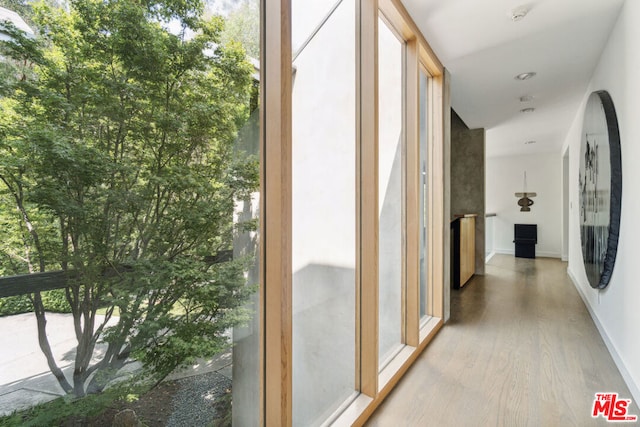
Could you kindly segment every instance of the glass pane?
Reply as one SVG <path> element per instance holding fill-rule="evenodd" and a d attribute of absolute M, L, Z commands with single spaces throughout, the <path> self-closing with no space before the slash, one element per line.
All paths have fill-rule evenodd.
<path fill-rule="evenodd" d="M 356 208 L 355 45 L 355 1 L 344 0 L 294 62 L 295 76 L 293 87 L 293 352 L 293 424 L 297 426 L 312 426 L 321 424 L 346 400 L 355 394 L 355 316 Z"/>
<path fill-rule="evenodd" d="M 246 321 L 235 325 L 232 331 L 233 343 L 231 358 L 222 359 L 223 364 L 231 362 L 232 384 L 231 390 L 232 426 L 246 426 L 259 425 L 261 416 L 260 411 L 260 303 L 259 292 L 256 288 L 260 282 L 260 236 L 259 221 L 260 194 L 259 187 L 247 192 L 235 200 L 234 224 L 238 227 L 233 243 L 234 259 L 246 260 L 244 275 L 246 285 L 254 287 L 244 307 L 247 311 Z M 258 171 L 260 154 L 260 113 L 259 98 L 260 84 L 259 79 L 260 49 L 260 0 L 243 0 L 231 4 L 222 40 L 227 43 L 239 42 L 243 48 L 252 66 L 252 89 L 250 101 L 250 115 L 240 128 L 235 147 L 234 161 L 243 164 L 254 163 L 251 169 L 254 173 Z M 229 6 L 224 0 L 208 0 L 209 7 L 221 4 Z M 228 413 L 218 425 L 228 425 Z"/>
<path fill-rule="evenodd" d="M 422 191 L 420 193 L 420 244 L 419 260 L 420 270 L 420 318 L 422 319 L 428 315 L 427 311 L 428 295 L 427 291 L 428 277 L 428 248 L 427 244 L 428 235 L 427 231 L 428 219 L 428 153 L 427 149 L 428 139 L 428 135 L 427 131 L 428 123 L 427 89 L 428 77 L 422 69 L 420 72 L 419 92 L 419 105 L 420 127 L 419 131 L 420 153 L 420 187 Z"/>
<path fill-rule="evenodd" d="M 336 7 L 344 0 L 291 0 L 292 22 L 292 47 L 294 55 L 300 53 L 300 50 L 309 42 L 311 38 L 315 37 L 314 33 L 320 26 L 324 27 L 324 21 L 328 19 L 336 9 Z"/>
<path fill-rule="evenodd" d="M 382 369 L 401 344 L 402 336 L 402 320 L 403 236 L 403 73 L 404 45 L 389 28 L 381 18 L 379 24 L 379 176 L 379 353 L 380 366 Z"/>
<path fill-rule="evenodd" d="M 2 83 L 0 90 L 0 316 L 0 416 L 50 400 L 49 404 L 25 415 L 21 423 L 32 425 L 112 425 L 115 412 L 132 408 L 143 423 L 151 425 L 254 425 L 259 424 L 259 357 L 258 268 L 259 138 L 258 92 L 259 0 L 244 0 L 225 7 L 212 0 L 202 9 L 197 2 L 159 2 L 112 1 L 82 2 L 46 2 L 35 14 L 28 2 L 14 2 L 21 17 L 9 13 L 17 28 L 32 27 L 30 36 L 9 27 L 0 30 L 14 44 L 0 44 Z"/>

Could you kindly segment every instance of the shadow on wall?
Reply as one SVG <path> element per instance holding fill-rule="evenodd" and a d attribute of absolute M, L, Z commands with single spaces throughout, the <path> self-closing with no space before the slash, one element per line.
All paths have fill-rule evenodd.
<path fill-rule="evenodd" d="M 388 168 L 380 170 L 389 170 L 388 176 L 380 176 L 380 198 L 381 202 L 379 224 L 379 292 L 380 296 L 379 339 L 380 362 L 384 362 L 394 351 L 401 340 L 401 329 L 402 247 L 402 141 L 398 138 L 395 145 L 392 158 L 380 158 L 381 163 L 385 162 Z M 390 155 L 391 150 L 387 150 Z"/>
<path fill-rule="evenodd" d="M 328 418 L 338 405 L 345 401 L 355 391 L 354 376 L 355 350 L 355 273 L 353 269 L 327 265 L 310 264 L 295 272 L 293 278 L 294 287 L 293 296 L 293 397 L 294 417 L 296 424 L 308 426 L 315 425 Z"/>

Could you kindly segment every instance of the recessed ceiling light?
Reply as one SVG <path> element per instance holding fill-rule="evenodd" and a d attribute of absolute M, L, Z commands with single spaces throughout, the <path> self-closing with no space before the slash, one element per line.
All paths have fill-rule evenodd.
<path fill-rule="evenodd" d="M 529 11 L 527 7 L 525 6 L 520 6 L 510 11 L 509 15 L 512 21 L 516 22 L 521 20 L 526 16 Z"/>
<path fill-rule="evenodd" d="M 531 141 L 527 141 L 526 140 L 525 145 L 535 144 L 537 142 L 534 140 L 529 140 Z"/>
<path fill-rule="evenodd" d="M 522 81 L 527 80 L 535 76 L 536 74 L 536 72 L 525 72 L 527 73 L 522 73 L 517 75 L 514 77 L 516 80 L 520 80 Z"/>
<path fill-rule="evenodd" d="M 525 108 L 520 110 L 521 113 L 533 113 L 535 110 L 536 109 L 531 107 L 529 108 Z"/>
<path fill-rule="evenodd" d="M 520 102 L 522 102 L 523 103 L 532 101 L 535 98 L 531 95 L 524 95 L 519 98 Z"/>

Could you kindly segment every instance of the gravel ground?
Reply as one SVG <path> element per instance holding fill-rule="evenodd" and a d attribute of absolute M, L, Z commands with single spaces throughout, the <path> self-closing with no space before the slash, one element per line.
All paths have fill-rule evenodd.
<path fill-rule="evenodd" d="M 217 400 L 225 396 L 231 388 L 232 382 L 230 379 L 216 372 L 212 372 L 205 374 L 183 378 L 176 381 L 180 386 L 178 391 L 173 398 L 173 412 L 167 423 L 167 427 L 178 427 L 211 426 L 214 419 L 224 416 L 224 414 L 217 414 L 219 405 L 215 404 Z"/>

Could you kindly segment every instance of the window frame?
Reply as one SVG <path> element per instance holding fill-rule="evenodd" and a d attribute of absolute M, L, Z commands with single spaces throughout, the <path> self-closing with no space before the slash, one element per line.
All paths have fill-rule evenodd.
<path fill-rule="evenodd" d="M 428 212 L 430 208 L 431 180 L 431 163 L 430 150 L 433 144 L 433 134 L 431 131 L 432 124 L 429 115 L 434 107 L 430 101 L 431 85 L 432 76 L 422 61 L 418 56 L 418 81 L 416 90 L 418 103 L 417 111 L 418 115 L 417 123 L 418 129 L 417 141 L 418 145 L 416 156 L 418 159 L 418 192 L 423 193 L 422 182 L 420 176 L 422 173 L 420 161 L 421 143 L 420 123 L 423 113 L 420 109 L 421 85 L 420 81 L 423 74 L 426 79 L 426 85 L 425 89 L 426 93 L 425 105 L 426 109 L 426 148 L 424 146 L 427 165 L 427 195 L 419 194 L 419 201 L 423 200 Z M 433 315 L 434 310 L 433 297 L 433 279 L 431 273 L 432 264 L 429 243 L 431 226 L 430 228 L 431 215 L 428 214 L 424 226 L 428 231 L 425 237 L 425 266 L 427 278 L 426 289 L 425 295 L 422 295 L 420 285 L 422 279 L 419 264 L 418 267 L 418 319 L 420 328 L 424 327 Z M 425 298 L 425 313 L 422 317 L 420 310 L 420 305 Z M 424 207 L 419 204 L 418 209 L 420 216 L 422 216 Z M 419 240 L 418 253 L 418 263 L 421 249 Z M 424 219 L 418 218 L 418 228 Z M 418 233 L 423 233 L 419 228 Z"/>
<path fill-rule="evenodd" d="M 448 74 L 399 0 L 357 0 L 356 67 L 356 171 L 358 178 L 356 194 L 356 251 L 356 382 L 353 387 L 361 394 L 341 413 L 335 415 L 334 423 L 362 425 L 391 390 L 442 326 L 444 314 L 445 263 L 447 259 L 445 228 L 445 201 L 446 173 L 444 159 L 448 133 L 445 124 L 449 107 Z M 291 98 L 292 69 L 290 0 L 262 0 L 261 13 L 261 82 L 261 143 L 261 315 L 261 367 L 263 371 L 261 387 L 262 424 L 290 426 L 292 422 L 292 370 L 291 347 L 292 343 L 291 184 L 292 105 Z M 377 37 L 379 12 L 406 41 L 405 100 L 405 157 L 416 160 L 405 164 L 405 202 L 406 216 L 404 316 L 406 321 L 402 339 L 406 344 L 379 376 L 378 369 L 378 318 L 379 302 L 378 267 L 378 76 Z M 418 229 L 419 145 L 419 72 L 421 65 L 427 71 L 429 116 L 428 153 L 429 204 L 428 227 L 428 308 L 431 318 L 421 326 L 419 308 L 419 242 Z"/>
<path fill-rule="evenodd" d="M 408 177 L 413 175 L 409 170 L 408 160 L 409 156 L 408 150 L 415 145 L 411 143 L 413 135 L 409 129 L 414 121 L 408 103 L 410 97 L 408 80 L 411 67 L 409 63 L 410 49 L 409 45 L 413 40 L 406 40 L 399 29 L 379 9 L 378 18 L 378 32 L 380 22 L 386 25 L 388 29 L 397 39 L 401 46 L 401 119 L 400 146 L 401 154 L 401 192 L 400 196 L 401 202 L 400 208 L 401 212 L 401 234 L 400 285 L 401 289 L 400 314 L 400 342 L 393 350 L 392 354 L 387 360 L 379 361 L 378 374 L 382 375 L 385 370 L 402 351 L 406 345 L 412 345 L 408 340 L 408 335 L 412 329 L 410 325 L 409 316 L 414 312 L 408 301 L 414 302 L 416 298 L 408 298 L 410 294 L 408 287 L 410 266 L 413 260 L 409 255 L 409 241 L 414 241 L 410 237 L 408 226 L 408 221 L 413 220 L 411 201 L 413 201 L 413 197 L 408 197 L 410 181 Z M 380 179 L 379 175 L 375 183 L 377 191 L 379 191 Z M 379 251 L 380 246 L 379 237 L 381 233 L 378 229 L 378 239 L 377 246 Z M 376 80 L 378 93 L 379 93 L 380 80 Z M 380 129 L 380 119 L 375 125 Z M 378 282 L 378 292 L 380 292 L 380 282 Z M 377 157 L 380 162 L 379 151 Z M 379 217 L 380 206 L 377 211 Z M 379 40 L 377 34 L 375 40 Z M 380 145 L 378 140 L 378 150 Z"/>

